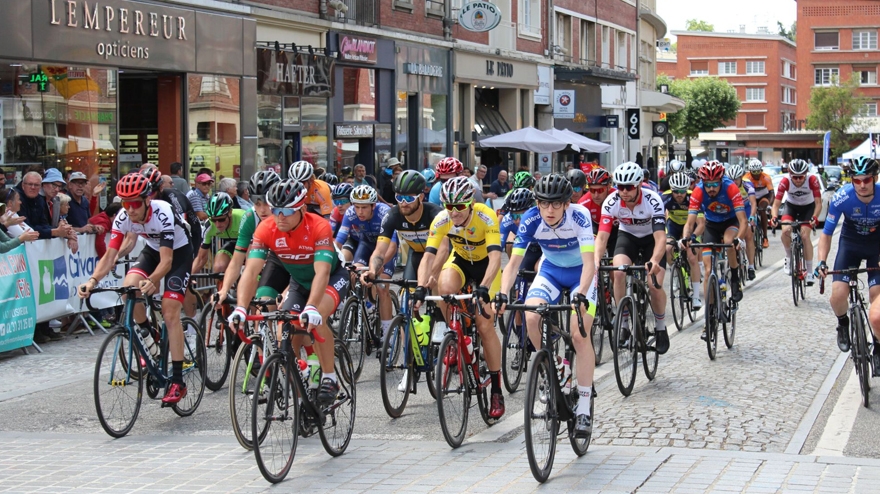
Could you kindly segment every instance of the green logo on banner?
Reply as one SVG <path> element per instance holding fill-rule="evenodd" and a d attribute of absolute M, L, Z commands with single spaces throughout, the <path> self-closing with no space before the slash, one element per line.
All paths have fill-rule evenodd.
<path fill-rule="evenodd" d="M 39 286 L 39 292 L 38 303 L 40 305 L 53 302 L 55 300 L 54 273 L 54 260 L 38 260 Z"/>

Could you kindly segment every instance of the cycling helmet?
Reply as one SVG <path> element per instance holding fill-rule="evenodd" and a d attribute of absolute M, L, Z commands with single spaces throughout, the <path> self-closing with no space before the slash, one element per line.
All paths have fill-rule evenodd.
<path fill-rule="evenodd" d="M 671 160 L 668 164 L 667 170 L 671 174 L 684 171 L 686 167 L 685 164 L 678 160 Z"/>
<path fill-rule="evenodd" d="M 344 182 L 335 186 L 332 190 L 332 199 L 349 199 L 354 186 L 351 184 Z"/>
<path fill-rule="evenodd" d="M 425 178 L 426 184 L 433 184 L 436 178 L 436 174 L 433 170 L 429 169 L 427 169 L 422 172 L 422 174 Z"/>
<path fill-rule="evenodd" d="M 610 185 L 612 181 L 611 175 L 608 171 L 601 167 L 597 167 L 590 171 L 590 173 L 586 176 L 586 180 L 589 185 Z"/>
<path fill-rule="evenodd" d="M 260 170 L 250 178 L 248 185 L 248 191 L 251 196 L 265 196 L 270 187 L 281 180 L 279 175 L 273 170 Z"/>
<path fill-rule="evenodd" d="M 314 176 L 314 169 L 311 163 L 302 160 L 292 163 L 288 170 L 288 179 L 295 180 L 301 182 L 305 182 Z"/>
<path fill-rule="evenodd" d="M 788 163 L 788 170 L 791 175 L 806 175 L 809 171 L 809 166 L 804 160 L 800 159 L 795 159 Z"/>
<path fill-rule="evenodd" d="M 150 167 L 145 169 L 141 172 L 144 177 L 150 182 L 152 189 L 151 193 L 155 192 L 159 192 L 162 179 L 161 180 L 162 174 L 158 169 L 154 167 Z"/>
<path fill-rule="evenodd" d="M 129 199 L 146 198 L 152 191 L 152 186 L 150 180 L 142 174 L 137 172 L 132 172 L 122 177 L 116 185 L 116 194 L 123 200 Z"/>
<path fill-rule="evenodd" d="M 321 178 L 321 180 L 328 184 L 331 187 L 333 187 L 339 183 L 339 179 L 338 178 L 335 174 L 329 173 L 325 173 Z"/>
<path fill-rule="evenodd" d="M 732 180 L 740 179 L 745 173 L 745 171 L 741 165 L 737 164 L 733 164 L 728 167 L 726 171 L 726 175 Z"/>
<path fill-rule="evenodd" d="M 534 206 L 534 196 L 532 191 L 527 188 L 515 188 L 507 196 L 505 200 L 504 209 L 506 211 L 511 211 L 515 212 L 524 211 Z"/>
<path fill-rule="evenodd" d="M 711 160 L 701 167 L 698 174 L 700 179 L 706 181 L 718 181 L 723 178 L 725 171 L 723 165 L 716 160 Z"/>
<path fill-rule="evenodd" d="M 398 175 L 394 180 L 393 185 L 393 189 L 396 194 L 407 195 L 417 195 L 423 192 L 427 183 L 425 178 L 422 174 L 415 170 L 405 170 Z"/>
<path fill-rule="evenodd" d="M 763 170 L 763 165 L 761 161 L 757 159 L 750 159 L 747 166 L 748 171 L 754 174 L 760 174 Z"/>
<path fill-rule="evenodd" d="M 531 173 L 525 171 L 521 171 L 514 174 L 513 184 L 513 188 L 530 188 L 534 186 L 535 180 Z"/>
<path fill-rule="evenodd" d="M 669 178 L 669 185 L 671 189 L 676 190 L 681 190 L 686 189 L 690 186 L 691 182 L 691 178 L 687 174 L 683 172 L 679 172 L 677 173 L 673 173 Z"/>
<path fill-rule="evenodd" d="M 577 168 L 573 168 L 566 173 L 566 177 L 570 183 L 573 188 L 582 188 L 586 185 L 587 181 L 587 177 L 583 171 Z"/>
<path fill-rule="evenodd" d="M 460 176 L 446 181 L 443 185 L 440 192 L 440 199 L 443 204 L 460 204 L 467 203 L 473 200 L 475 192 L 474 186 L 468 177 Z"/>
<path fill-rule="evenodd" d="M 613 180 L 616 185 L 638 185 L 642 183 L 644 174 L 642 167 L 633 162 L 626 162 L 615 168 L 613 172 Z"/>
<path fill-rule="evenodd" d="M 350 195 L 351 202 L 354 204 L 376 204 L 378 201 L 378 195 L 375 189 L 368 185 L 361 185 L 354 187 Z"/>
<path fill-rule="evenodd" d="M 345 166 L 340 169 L 340 175 L 344 177 L 352 175 L 353 171 L 351 166 Z"/>
<path fill-rule="evenodd" d="M 873 176 L 878 174 L 878 161 L 866 156 L 862 156 L 853 161 L 851 165 L 851 175 L 869 175 Z"/>
<path fill-rule="evenodd" d="M 536 184 L 534 188 L 534 195 L 536 200 L 543 201 L 567 201 L 571 198 L 573 191 L 571 184 L 567 178 L 560 174 L 555 173 L 549 175 L 543 176 Z"/>
<path fill-rule="evenodd" d="M 295 180 L 290 179 L 277 182 L 270 187 L 266 195 L 266 200 L 271 207 L 285 207 L 300 208 L 304 206 L 307 198 L 307 190 L 303 184 Z"/>
<path fill-rule="evenodd" d="M 438 176 L 453 174 L 457 175 L 463 173 L 463 164 L 457 159 L 453 157 L 448 157 L 441 160 L 436 164 L 435 169 Z"/>
<path fill-rule="evenodd" d="M 226 192 L 218 192 L 211 197 L 206 207 L 205 213 L 210 217 L 217 217 L 222 216 L 230 212 L 233 207 L 233 202 L 231 197 Z"/>

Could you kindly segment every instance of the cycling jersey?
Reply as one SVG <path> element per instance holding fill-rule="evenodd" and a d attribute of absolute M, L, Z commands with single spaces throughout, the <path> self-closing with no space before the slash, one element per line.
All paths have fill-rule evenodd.
<path fill-rule="evenodd" d="M 641 188 L 638 200 L 632 210 L 625 204 L 617 191 L 610 193 L 603 204 L 599 230 L 610 234 L 616 220 L 619 224 L 620 231 L 628 233 L 639 238 L 650 236 L 656 231 L 664 231 L 666 222 L 662 200 L 657 193 L 646 188 Z"/>
<path fill-rule="evenodd" d="M 198 246 L 202 240 L 202 227 L 197 215 L 192 205 L 185 194 L 173 188 L 164 188 L 156 198 L 169 203 L 177 216 L 179 223 L 188 229 L 190 238 L 194 253 L 198 251 Z"/>
<path fill-rule="evenodd" d="M 756 193 L 753 184 L 742 179 L 741 184 L 738 188 L 743 199 L 744 209 L 746 216 L 751 216 L 751 202 L 748 197 L 756 197 Z"/>
<path fill-rule="evenodd" d="M 331 214 L 329 220 L 334 237 L 338 232 L 338 230 L 341 225 L 343 218 L 343 214 L 336 205 L 334 207 Z"/>
<path fill-rule="evenodd" d="M 269 252 L 274 252 L 292 279 L 305 288 L 310 288 L 315 274 L 314 265 L 317 261 L 331 264 L 331 273 L 336 269 L 338 258 L 333 246 L 329 223 L 321 216 L 311 213 L 303 213 L 301 223 L 290 232 L 283 232 L 278 229 L 274 217 L 268 218 L 260 223 L 254 234 L 253 243 L 248 258 L 266 259 Z"/>
<path fill-rule="evenodd" d="M 330 188 L 328 184 L 322 180 L 314 179 L 312 185 L 308 190 L 306 200 L 306 204 L 317 206 L 320 208 L 320 215 L 325 216 L 329 216 L 333 210 L 332 196 Z"/>
<path fill-rule="evenodd" d="M 485 204 L 474 203 L 468 224 L 461 227 L 454 226 L 448 212 L 444 210 L 433 220 L 427 241 L 426 252 L 435 254 L 443 238 L 448 237 L 456 254 L 465 261 L 474 262 L 488 258 L 488 252 L 501 251 L 499 223 L 495 212 Z"/>
<path fill-rule="evenodd" d="M 399 205 L 392 207 L 385 215 L 378 238 L 379 242 L 398 242 L 393 238 L 395 234 L 407 244 L 414 252 L 421 253 L 425 252 L 427 242 L 432 221 L 443 211 L 443 207 L 427 202 L 422 202 L 422 215 L 415 223 L 411 223 L 400 211 Z"/>
<path fill-rule="evenodd" d="M 382 203 L 378 203 L 374 205 L 372 217 L 368 220 L 362 221 L 358 219 L 354 204 L 345 212 L 342 223 L 336 236 L 336 242 L 343 245 L 350 237 L 360 243 L 376 244 L 377 240 L 380 235 L 381 225 L 386 215 L 390 208 L 387 204 Z"/>
<path fill-rule="evenodd" d="M 748 173 L 743 176 L 743 181 L 751 183 L 755 190 L 756 199 L 759 199 L 769 195 L 773 189 L 772 179 L 767 173 L 763 172 L 757 179 L 750 173 Z"/>
<path fill-rule="evenodd" d="M 642 188 L 650 190 L 656 193 L 659 193 L 659 187 L 655 182 L 651 180 L 646 180 L 648 181 L 643 181 L 641 185 Z"/>
<path fill-rule="evenodd" d="M 806 180 L 799 186 L 795 186 L 789 177 L 783 177 L 779 184 L 775 198 L 778 200 L 784 200 L 788 204 L 803 206 L 813 204 L 817 200 L 821 200 L 821 191 L 818 177 L 814 175 L 808 175 Z"/>
<path fill-rule="evenodd" d="M 668 214 L 668 220 L 673 223 L 682 226 L 686 224 L 688 213 L 689 203 L 691 195 L 691 191 L 688 191 L 685 198 L 682 203 L 677 203 L 673 197 L 671 190 L 663 193 L 662 198 L 665 209 Z"/>
<path fill-rule="evenodd" d="M 847 184 L 835 193 L 830 201 L 823 231 L 827 235 L 832 235 L 839 221 L 843 216 L 843 224 L 841 232 L 841 240 L 845 239 L 860 243 L 868 243 L 873 244 L 876 250 L 877 243 L 880 239 L 880 184 L 874 184 L 874 194 L 871 199 L 870 203 L 866 204 L 859 199 L 855 192 L 853 185 Z"/>
<path fill-rule="evenodd" d="M 261 220 L 253 207 L 245 212 L 238 229 L 238 236 L 234 250 L 246 253 L 253 239 L 253 235 Z"/>
<path fill-rule="evenodd" d="M 240 230 L 240 226 L 245 215 L 245 211 L 240 209 L 232 209 L 227 229 L 222 232 L 219 232 L 213 221 L 209 221 L 209 226 L 204 238 L 201 248 L 204 249 L 210 249 L 213 238 L 216 237 L 222 239 L 238 239 Z"/>
<path fill-rule="evenodd" d="M 114 219 L 111 234 L 109 248 L 119 250 L 126 233 L 134 233 L 144 238 L 146 245 L 154 250 L 159 251 L 161 247 L 168 247 L 176 250 L 185 245 L 189 245 L 190 241 L 183 227 L 175 228 L 175 217 L 171 205 L 161 200 L 151 200 L 146 215 L 146 220 L 143 224 L 132 222 L 125 208 L 121 209 Z"/>
<path fill-rule="evenodd" d="M 739 189 L 733 181 L 726 177 L 724 177 L 721 182 L 719 191 L 714 197 L 710 196 L 705 192 L 703 182 L 699 183 L 692 192 L 689 204 L 689 214 L 697 215 L 699 212 L 703 212 L 707 222 L 721 223 L 735 217 L 737 212 L 744 211 L 743 199 Z"/>
<path fill-rule="evenodd" d="M 565 268 L 579 266 L 583 264 L 581 253 L 594 251 L 594 239 L 589 212 L 585 207 L 577 204 L 570 204 L 563 214 L 558 226 L 552 228 L 544 222 L 537 207 L 533 207 L 523 214 L 514 244 L 513 253 L 523 255 L 530 243 L 537 243 L 543 250 L 545 259 L 554 265 Z"/>

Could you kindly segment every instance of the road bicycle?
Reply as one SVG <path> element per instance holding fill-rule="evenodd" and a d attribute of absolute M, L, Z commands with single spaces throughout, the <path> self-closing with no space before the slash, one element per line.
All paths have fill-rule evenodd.
<path fill-rule="evenodd" d="M 763 267 L 763 242 L 765 237 L 764 232 L 761 226 L 761 220 L 759 216 L 756 220 L 756 224 L 749 227 L 752 229 L 755 249 L 755 261 L 756 267 Z"/>
<path fill-rule="evenodd" d="M 825 273 L 828 275 L 841 274 L 849 277 L 849 303 L 848 312 L 850 323 L 850 353 L 859 382 L 863 406 L 869 408 L 870 379 L 874 371 L 871 355 L 873 350 L 874 342 L 873 335 L 870 344 L 868 343 L 867 334 L 872 334 L 865 307 L 865 301 L 861 292 L 863 285 L 858 278 L 858 274 L 880 271 L 876 266 L 869 268 L 854 268 L 839 270 L 830 270 Z M 820 282 L 820 293 L 824 293 L 824 277 Z"/>
<path fill-rule="evenodd" d="M 575 433 L 576 409 L 579 397 L 575 367 L 576 357 L 570 333 L 560 329 L 555 323 L 559 316 L 566 315 L 572 310 L 572 306 L 567 304 L 554 305 L 546 304 L 533 305 L 511 304 L 506 308 L 517 311 L 533 311 L 539 313 L 541 320 L 541 348 L 533 358 L 528 376 L 524 409 L 524 423 L 527 455 L 531 472 L 537 481 L 543 483 L 548 479 L 554 462 L 557 438 L 560 433 L 560 422 L 564 421 L 567 425 L 566 432 L 575 454 L 580 457 L 586 454 L 591 438 L 591 434 L 586 437 L 577 437 Z M 583 338 L 587 336 L 580 310 L 576 311 L 579 332 Z M 593 412 L 596 393 L 594 388 L 590 408 L 590 415 L 595 420 Z M 562 365 L 562 375 L 560 375 L 560 361 Z M 566 361 L 569 367 L 565 368 Z"/>
<path fill-rule="evenodd" d="M 629 396 L 634 386 L 636 371 L 641 353 L 645 375 L 650 380 L 655 379 L 659 358 L 655 344 L 655 322 L 650 302 L 650 296 L 646 280 L 648 266 L 644 265 L 623 265 L 619 266 L 600 266 L 600 271 L 612 272 L 617 271 L 625 272 L 626 294 L 618 305 L 615 327 L 614 338 L 616 347 L 613 355 L 615 375 L 619 390 L 625 396 Z M 652 281 L 656 289 L 662 288 L 657 282 L 656 277 L 652 276 Z"/>
<path fill-rule="evenodd" d="M 308 437 L 317 432 L 327 453 L 335 457 L 344 453 L 352 437 L 356 410 L 355 376 L 351 358 L 345 345 L 337 340 L 334 345 L 334 368 L 340 388 L 334 402 L 324 408 L 317 403 L 318 387 L 310 385 L 307 362 L 294 353 L 290 341 L 290 335 L 305 335 L 320 343 L 325 341 L 313 331 L 307 332 L 299 328 L 299 314 L 285 311 L 247 317 L 268 322 L 282 322 L 280 350 L 265 359 L 259 371 L 252 401 L 251 434 L 256 461 L 261 473 L 267 481 L 274 483 L 281 482 L 289 472 L 296 450 L 299 436 Z"/>
<path fill-rule="evenodd" d="M 227 299 L 223 301 L 217 301 L 212 295 L 199 312 L 199 325 L 202 330 L 206 347 L 207 362 L 206 367 L 206 387 L 212 391 L 217 391 L 222 388 L 228 376 L 231 362 L 240 341 L 236 339 L 235 333 L 230 329 L 227 320 L 234 307 L 235 297 L 227 295 Z M 191 275 L 191 280 L 222 280 L 224 273 L 199 273 Z"/>
<path fill-rule="evenodd" d="M 706 300 L 704 304 L 705 333 L 702 337 L 706 343 L 710 360 L 715 360 L 717 353 L 718 325 L 722 325 L 724 339 L 726 347 L 731 349 L 734 343 L 738 305 L 728 293 L 728 284 L 731 277 L 731 269 L 728 264 L 726 250 L 734 246 L 734 244 L 712 243 L 691 243 L 690 247 L 696 256 L 697 249 L 710 249 L 710 269 L 707 282 Z"/>
<path fill-rule="evenodd" d="M 518 388 L 531 356 L 535 349 L 529 340 L 525 320 L 524 311 L 512 310 L 497 319 L 502 322 L 502 379 L 506 390 L 510 393 L 515 392 Z M 536 271 L 520 269 L 515 280 L 511 296 L 512 303 L 517 304 L 524 303 L 530 283 L 535 279 Z"/>
<path fill-rule="evenodd" d="M 596 312 L 591 330 L 591 340 L 595 355 L 595 365 L 599 366 L 602 362 L 604 347 L 604 333 L 608 332 L 608 339 L 612 352 L 614 351 L 613 333 L 614 329 L 613 293 L 611 276 L 609 272 L 600 270 L 596 273 L 597 285 L 597 295 Z M 613 260 L 609 257 L 605 256 L 600 261 L 600 266 L 610 266 Z"/>
<path fill-rule="evenodd" d="M 99 421 L 106 433 L 115 438 L 123 437 L 131 430 L 139 414 L 145 384 L 149 398 L 156 399 L 171 383 L 171 378 L 167 328 L 164 323 L 158 324 L 157 312 L 161 313 L 161 301 L 151 297 L 134 297 L 139 290 L 135 287 L 92 288 L 90 295 L 105 292 L 111 292 L 124 297 L 122 325 L 112 328 L 99 349 L 95 367 L 93 388 L 95 406 Z M 183 317 L 181 321 L 184 334 L 194 330 L 197 336 L 194 340 L 184 337 L 183 381 L 187 388 L 187 395 L 179 402 L 170 406 L 180 416 L 189 416 L 199 407 L 205 388 L 205 366 L 206 358 L 204 345 L 192 343 L 204 341 L 199 327 L 192 318 Z M 155 358 L 150 352 L 142 334 L 134 320 L 134 307 L 139 303 L 147 305 L 153 316 L 150 336 L 160 348 Z M 87 298 L 88 309 L 94 310 Z"/>
<path fill-rule="evenodd" d="M 691 284 L 690 265 L 684 252 L 677 240 L 671 239 L 667 243 L 672 246 L 673 252 L 673 257 L 671 266 L 670 283 L 670 300 L 674 322 L 678 331 L 682 331 L 684 326 L 684 318 L 686 314 L 688 318 L 693 323 L 696 311 L 693 307 L 693 289 Z"/>
<path fill-rule="evenodd" d="M 804 226 L 811 226 L 810 222 L 783 221 L 778 223 L 779 226 L 791 226 L 791 251 L 790 272 L 792 292 L 794 305 L 798 307 L 798 299 L 805 300 L 806 277 L 807 273 L 804 255 L 804 246 L 802 237 L 799 229 Z"/>

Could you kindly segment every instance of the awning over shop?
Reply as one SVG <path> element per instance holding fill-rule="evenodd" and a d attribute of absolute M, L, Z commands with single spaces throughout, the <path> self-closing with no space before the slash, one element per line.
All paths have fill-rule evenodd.
<path fill-rule="evenodd" d="M 557 82 L 562 81 L 585 84 L 604 84 L 622 86 L 631 81 L 635 81 L 636 77 L 635 74 L 629 72 L 598 67 L 575 67 L 556 65 L 554 68 L 555 79 Z"/>
<path fill-rule="evenodd" d="M 478 102 L 475 106 L 475 112 L 474 119 L 475 123 L 474 128 L 478 139 L 507 133 L 512 130 L 499 111 L 496 109 Z"/>
<path fill-rule="evenodd" d="M 650 91 L 640 90 L 640 103 L 643 110 L 661 113 L 674 113 L 683 109 L 687 105 L 684 101 L 672 95 L 655 91 Z"/>

